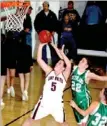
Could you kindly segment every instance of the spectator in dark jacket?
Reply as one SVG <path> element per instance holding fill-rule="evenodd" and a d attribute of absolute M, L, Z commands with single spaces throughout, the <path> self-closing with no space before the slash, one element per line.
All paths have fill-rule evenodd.
<path fill-rule="evenodd" d="M 57 19 L 56 15 L 53 11 L 49 10 L 49 4 L 46 0 L 44 3 L 43 1 L 43 10 L 38 13 L 35 19 L 34 24 L 35 29 L 38 34 L 43 30 L 47 30 L 51 32 L 53 36 L 54 34 L 54 32 L 57 31 Z M 46 46 L 44 46 L 43 51 L 41 52 L 43 52 L 42 56 L 45 62 L 47 63 L 46 52 Z M 51 55 L 53 55 L 53 52 L 51 48 Z"/>
<path fill-rule="evenodd" d="M 23 27 L 24 25 L 24 29 L 27 29 L 28 27 L 29 31 L 32 30 L 32 22 L 30 14 L 31 14 L 33 8 L 30 6 L 27 12 L 26 17 L 24 20 Z"/>
<path fill-rule="evenodd" d="M 35 29 L 37 32 L 38 33 L 43 30 L 47 30 L 51 32 L 55 32 L 57 28 L 56 26 L 57 22 L 57 18 L 54 12 L 50 10 L 49 9 L 49 3 L 45 1 L 43 4 L 43 10 L 39 13 L 37 15 L 35 19 L 34 24 Z"/>
<path fill-rule="evenodd" d="M 27 39 L 26 41 L 27 45 L 32 46 L 32 39 L 31 35 L 32 31 L 32 22 L 30 14 L 31 14 L 33 8 L 30 6 L 27 12 L 26 17 L 24 20 L 23 26 L 25 31 L 28 33 L 27 36 L 26 40 Z"/>

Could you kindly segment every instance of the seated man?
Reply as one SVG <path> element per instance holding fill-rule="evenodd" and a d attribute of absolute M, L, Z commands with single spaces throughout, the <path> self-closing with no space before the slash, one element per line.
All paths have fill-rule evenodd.
<path fill-rule="evenodd" d="M 76 45 L 72 32 L 72 26 L 70 22 L 69 17 L 68 15 L 65 15 L 64 20 L 64 22 L 62 22 L 62 28 L 60 42 L 61 47 L 64 43 L 66 49 L 67 49 L 69 50 L 65 53 L 67 53 L 67 57 L 71 60 L 71 59 L 75 60 L 76 59 L 77 51 Z"/>

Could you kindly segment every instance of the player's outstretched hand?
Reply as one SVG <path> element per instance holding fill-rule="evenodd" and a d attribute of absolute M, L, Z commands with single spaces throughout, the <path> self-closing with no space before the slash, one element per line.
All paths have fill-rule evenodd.
<path fill-rule="evenodd" d="M 61 50 L 60 48 L 60 53 L 64 53 L 65 44 L 64 46 L 63 44 Z"/>
<path fill-rule="evenodd" d="M 62 51 L 64 52 L 65 45 L 62 46 Z"/>
<path fill-rule="evenodd" d="M 71 107 L 76 108 L 77 105 L 76 104 L 72 99 L 70 102 L 70 106 L 73 106 Z"/>

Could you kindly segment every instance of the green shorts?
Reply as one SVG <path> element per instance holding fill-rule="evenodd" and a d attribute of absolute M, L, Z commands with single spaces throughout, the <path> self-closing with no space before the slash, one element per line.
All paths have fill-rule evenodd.
<path fill-rule="evenodd" d="M 86 110 L 89 106 L 91 102 L 91 100 L 89 99 L 85 99 L 87 98 L 84 99 L 80 101 L 76 101 L 74 100 L 76 99 L 72 99 L 75 101 L 78 106 L 80 108 L 83 110 Z M 76 120 L 78 124 L 82 124 L 80 123 L 85 122 L 83 123 L 87 122 L 88 117 L 89 116 L 85 117 L 80 114 L 73 108 L 74 115 Z"/>

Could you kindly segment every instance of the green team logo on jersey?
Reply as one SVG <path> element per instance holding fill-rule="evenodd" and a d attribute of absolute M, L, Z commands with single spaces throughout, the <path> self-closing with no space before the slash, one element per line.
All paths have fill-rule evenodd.
<path fill-rule="evenodd" d="M 72 90 L 73 90 L 79 93 L 80 91 L 81 93 L 81 88 L 83 83 L 84 85 L 84 80 L 78 76 L 74 76 L 76 75 L 72 76 L 72 85 Z M 75 81 L 73 81 L 73 80 L 77 80 Z"/>

